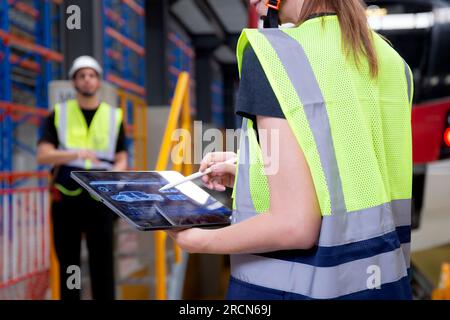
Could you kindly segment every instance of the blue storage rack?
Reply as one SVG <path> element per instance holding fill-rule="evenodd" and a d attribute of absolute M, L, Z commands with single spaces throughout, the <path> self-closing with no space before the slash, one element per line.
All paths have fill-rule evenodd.
<path fill-rule="evenodd" d="M 190 73 L 191 85 L 191 107 L 195 106 L 195 68 L 195 52 L 190 40 L 190 39 L 177 32 L 168 32 L 168 44 L 169 74 L 169 91 L 170 97 L 173 97 L 179 74 L 184 71 Z M 194 114 L 196 110 L 192 110 Z"/>
<path fill-rule="evenodd" d="M 14 172 L 13 150 L 16 148 L 35 157 L 35 146 L 28 146 L 14 137 L 14 133 L 17 128 L 25 123 L 36 124 L 36 129 L 48 106 L 48 83 L 53 79 L 61 77 L 61 64 L 63 57 L 59 54 L 60 48 L 59 30 L 60 20 L 59 7 L 62 1 L 52 0 L 0 0 L 0 105 L 0 131 L 1 135 L 0 162 L 0 171 L 7 172 Z"/>
<path fill-rule="evenodd" d="M 124 90 L 144 98 L 145 96 L 145 12 L 143 0 L 103 0 L 103 13 L 104 17 L 103 22 L 104 37 L 103 38 L 105 79 Z"/>
<path fill-rule="evenodd" d="M 222 77 L 220 72 L 216 72 L 213 77 L 213 80 L 211 86 L 211 90 L 212 112 L 212 123 L 218 128 L 225 128 L 225 120 L 224 97 L 224 86 Z"/>
<path fill-rule="evenodd" d="M 144 0 L 102 0 L 103 8 L 103 65 L 105 76 L 105 80 L 109 82 L 128 93 L 135 95 L 144 100 L 145 100 L 145 84 L 146 80 L 145 59 L 145 9 Z M 126 100 L 125 121 L 127 136 L 127 146 L 129 150 L 134 150 L 133 145 L 132 130 L 128 130 L 134 125 L 134 114 L 133 105 L 131 100 Z M 132 164 L 134 155 L 130 151 L 129 156 Z"/>

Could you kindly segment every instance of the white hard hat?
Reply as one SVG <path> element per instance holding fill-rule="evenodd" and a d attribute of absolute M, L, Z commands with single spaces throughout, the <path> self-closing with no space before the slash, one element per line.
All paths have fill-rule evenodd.
<path fill-rule="evenodd" d="M 75 59 L 69 72 L 69 78 L 72 79 L 76 73 L 78 71 L 85 68 L 90 68 L 94 70 L 101 76 L 102 76 L 103 70 L 98 62 L 93 57 L 89 56 L 81 56 L 76 59 Z"/>

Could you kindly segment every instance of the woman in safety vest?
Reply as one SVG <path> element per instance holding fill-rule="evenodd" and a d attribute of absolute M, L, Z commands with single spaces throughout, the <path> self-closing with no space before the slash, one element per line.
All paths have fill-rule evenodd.
<path fill-rule="evenodd" d="M 234 185 L 234 208 L 231 226 L 214 230 L 191 229 L 169 233 L 182 248 L 190 252 L 224 254 L 231 254 L 231 277 L 228 292 L 229 299 L 412 299 L 409 279 L 410 261 L 412 165 L 410 114 L 413 90 L 412 74 L 407 64 L 389 44 L 369 28 L 361 0 L 251 0 L 260 15 L 265 17 L 265 30 L 245 29 L 238 43 L 238 60 L 241 82 L 236 112 L 244 118 L 237 166 L 222 163 L 236 154 L 232 153 L 210 153 L 202 160 L 200 172 L 212 166 L 213 172 L 202 180 L 208 188 L 222 191 Z M 293 28 L 278 29 L 278 24 L 293 23 Z"/>

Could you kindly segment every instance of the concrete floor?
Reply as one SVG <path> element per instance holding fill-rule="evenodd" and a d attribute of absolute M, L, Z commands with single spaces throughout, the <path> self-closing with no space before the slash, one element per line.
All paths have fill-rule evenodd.
<path fill-rule="evenodd" d="M 416 266 L 436 288 L 439 283 L 442 263 L 446 262 L 450 262 L 450 243 L 449 245 L 441 246 L 434 248 L 420 251 L 412 252 L 412 261 Z"/>

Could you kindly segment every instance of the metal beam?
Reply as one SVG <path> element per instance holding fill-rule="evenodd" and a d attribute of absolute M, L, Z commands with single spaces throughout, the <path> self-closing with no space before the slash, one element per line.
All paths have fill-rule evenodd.
<path fill-rule="evenodd" d="M 197 49 L 196 52 L 196 76 L 195 74 L 196 82 L 197 113 L 197 120 L 204 121 L 202 122 L 210 123 L 212 119 L 212 103 L 211 94 L 212 72 L 212 64 L 211 60 L 213 51 L 208 49 L 202 50 Z"/>
<path fill-rule="evenodd" d="M 196 49 L 209 50 L 213 51 L 214 50 L 222 44 L 221 40 L 214 36 L 194 36 L 192 40 L 193 45 Z"/>
<path fill-rule="evenodd" d="M 169 4 L 163 0 L 148 0 L 145 2 L 146 8 L 146 58 L 147 64 L 146 68 L 147 84 L 147 100 L 150 105 L 165 105 L 169 103 L 168 77 L 167 40 L 169 9 Z"/>
<path fill-rule="evenodd" d="M 73 60 L 82 55 L 90 55 L 95 57 L 102 65 L 103 56 L 101 51 L 96 43 L 104 43 L 98 37 L 102 35 L 101 27 L 102 23 L 97 20 L 102 17 L 101 5 L 97 1 L 85 0 L 65 0 L 62 6 L 63 14 L 64 18 L 66 15 L 66 8 L 71 5 L 76 5 L 80 7 L 82 14 L 82 24 L 80 30 L 70 30 L 65 27 L 63 29 L 63 38 L 65 39 L 63 51 L 65 58 L 65 62 L 66 74 Z"/>
<path fill-rule="evenodd" d="M 226 37 L 226 30 L 224 26 L 222 24 L 220 20 L 216 15 L 214 11 L 210 6 L 208 2 L 209 1 L 201 0 L 194 0 L 196 5 L 199 9 L 206 17 L 210 22 L 212 24 L 214 31 L 215 29 L 215 34 L 220 41 L 224 41 Z"/>

